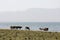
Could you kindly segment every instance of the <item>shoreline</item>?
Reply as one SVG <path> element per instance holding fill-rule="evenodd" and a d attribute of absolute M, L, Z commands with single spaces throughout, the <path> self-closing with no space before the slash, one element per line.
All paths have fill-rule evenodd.
<path fill-rule="evenodd" d="M 22 30 L 12 29 L 13 32 L 13 30 L 20 31 L 29 31 L 40 32 L 56 32 L 60 33 L 60 31 L 47 31 L 35 30 Z M 3 31 L 7 30 L 11 31 L 11 29 L 0 29 L 1 30 L 5 30 Z"/>

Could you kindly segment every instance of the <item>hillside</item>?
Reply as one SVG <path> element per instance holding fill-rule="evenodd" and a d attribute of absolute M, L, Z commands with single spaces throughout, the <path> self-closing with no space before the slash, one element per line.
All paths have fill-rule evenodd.
<path fill-rule="evenodd" d="M 4 29 L 0 29 L 0 40 L 60 40 L 60 32 L 48 32 L 36 31 L 30 31 L 24 30 L 26 31 L 22 30 L 12 30 Z"/>

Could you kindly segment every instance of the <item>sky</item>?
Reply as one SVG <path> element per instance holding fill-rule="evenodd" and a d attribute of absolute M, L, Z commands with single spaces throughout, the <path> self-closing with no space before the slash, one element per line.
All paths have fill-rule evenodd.
<path fill-rule="evenodd" d="M 60 0 L 0 0 L 0 22 L 60 22 Z M 42 9 L 42 13 L 41 11 Z M 41 10 L 40 11 L 40 9 L 41 9 Z M 45 10 L 46 10 L 46 11 L 45 12 Z M 52 10 L 52 11 L 51 12 L 51 10 Z"/>

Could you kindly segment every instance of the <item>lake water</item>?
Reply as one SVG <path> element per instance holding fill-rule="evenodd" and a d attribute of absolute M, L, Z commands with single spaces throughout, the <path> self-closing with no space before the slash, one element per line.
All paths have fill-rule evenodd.
<path fill-rule="evenodd" d="M 30 27 L 31 30 L 38 30 L 39 32 L 39 28 L 43 27 L 41 28 L 48 27 L 49 29 L 49 31 L 57 31 L 55 32 L 59 31 L 60 33 L 60 22 L 13 22 L 7 23 L 9 22 L 5 23 L 7 22 L 3 23 L 0 23 L 0 29 L 10 29 L 10 26 L 16 26 L 14 25 L 18 26 L 22 26 L 23 27 L 22 30 L 26 30 L 25 29 L 26 26 Z"/>

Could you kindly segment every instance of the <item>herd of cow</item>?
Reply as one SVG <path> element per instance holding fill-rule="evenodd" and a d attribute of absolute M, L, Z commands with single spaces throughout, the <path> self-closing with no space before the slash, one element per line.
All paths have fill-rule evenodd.
<path fill-rule="evenodd" d="M 22 26 L 10 26 L 11 30 L 13 29 L 17 29 L 17 30 L 22 28 Z M 44 31 L 48 31 L 48 28 L 39 28 L 39 29 Z M 30 28 L 26 26 L 25 29 L 30 30 Z"/>

